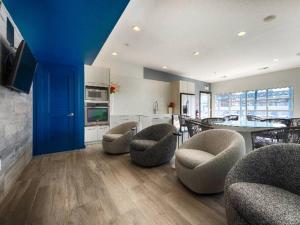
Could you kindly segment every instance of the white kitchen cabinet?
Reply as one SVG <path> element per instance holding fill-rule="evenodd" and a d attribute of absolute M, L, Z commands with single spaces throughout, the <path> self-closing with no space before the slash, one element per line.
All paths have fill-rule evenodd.
<path fill-rule="evenodd" d="M 151 125 L 153 125 L 163 123 L 171 123 L 172 121 L 171 116 L 158 116 L 158 117 L 154 115 L 152 119 L 152 121 Z"/>
<path fill-rule="evenodd" d="M 190 94 L 195 94 L 195 83 L 193 82 L 187 82 L 187 93 Z"/>
<path fill-rule="evenodd" d="M 171 82 L 171 101 L 175 103 L 175 107 L 173 111 L 174 114 L 180 114 L 180 95 L 181 93 L 190 94 L 195 94 L 196 92 L 195 84 L 194 82 L 186 81 L 175 81 Z"/>
<path fill-rule="evenodd" d="M 95 66 L 91 66 L 85 65 L 84 69 L 86 70 L 84 71 L 85 77 L 85 85 L 100 86 L 109 86 L 110 84 L 110 69 L 106 68 L 99 67 Z"/>
<path fill-rule="evenodd" d="M 141 126 L 140 124 L 141 130 L 146 128 L 147 127 L 151 126 L 152 124 L 152 117 L 150 116 L 141 116 Z"/>
<path fill-rule="evenodd" d="M 100 142 L 103 138 L 103 135 L 108 132 L 110 128 L 108 127 L 110 126 L 98 126 L 97 138 Z"/>
<path fill-rule="evenodd" d="M 133 121 L 135 121 L 139 123 L 138 126 L 138 131 L 155 124 L 164 123 L 171 123 L 172 117 L 170 114 L 156 114 L 152 115 L 111 115 L 111 128 L 126 122 Z"/>
<path fill-rule="evenodd" d="M 179 93 L 186 93 L 187 89 L 187 82 L 185 81 L 179 81 Z"/>
<path fill-rule="evenodd" d="M 94 142 L 98 142 L 102 141 L 103 137 L 103 135 L 109 131 L 109 126 L 88 126 L 90 127 L 85 127 L 85 142 L 88 143 Z"/>
<path fill-rule="evenodd" d="M 85 141 L 86 143 L 91 142 L 96 142 L 98 139 L 98 130 L 97 126 L 92 126 L 90 127 L 85 127 Z"/>
<path fill-rule="evenodd" d="M 139 123 L 140 122 L 140 118 L 139 115 L 112 115 L 110 116 L 111 128 L 112 128 L 121 124 L 132 121 L 135 121 Z"/>
<path fill-rule="evenodd" d="M 194 82 L 184 81 L 179 81 L 179 93 L 195 94 L 195 84 Z"/>

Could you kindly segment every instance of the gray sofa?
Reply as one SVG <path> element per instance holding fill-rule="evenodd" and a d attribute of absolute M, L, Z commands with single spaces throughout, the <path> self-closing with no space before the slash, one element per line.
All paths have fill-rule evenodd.
<path fill-rule="evenodd" d="M 250 153 L 244 158 L 238 162 L 234 168 L 230 171 L 226 180 L 225 193 L 225 199 L 226 211 L 229 225 L 300 225 L 300 145 L 294 144 L 280 144 L 267 146 L 256 150 Z"/>
<path fill-rule="evenodd" d="M 130 155 L 133 162 L 141 166 L 147 167 L 151 167 L 160 165 L 168 162 L 173 158 L 176 147 L 177 139 L 176 133 L 176 129 L 172 124 L 162 123 L 164 124 L 159 124 L 148 127 L 136 134 L 130 144 Z"/>
<path fill-rule="evenodd" d="M 131 141 L 134 134 L 135 134 L 138 123 L 134 121 L 130 121 L 132 122 L 127 122 L 117 126 L 113 128 L 103 136 L 102 144 L 103 146 L 103 150 L 108 153 L 111 154 L 117 154 L 128 153 L 129 151 L 129 147 L 130 141 Z"/>
<path fill-rule="evenodd" d="M 204 131 L 195 135 L 183 144 L 176 152 L 175 162 L 177 175 L 184 185 L 194 192 L 204 194 L 209 194 L 223 192 L 226 175 L 234 165 L 245 153 L 245 142 L 242 136 L 238 133 L 234 131 L 222 129 L 211 129 L 213 130 Z"/>

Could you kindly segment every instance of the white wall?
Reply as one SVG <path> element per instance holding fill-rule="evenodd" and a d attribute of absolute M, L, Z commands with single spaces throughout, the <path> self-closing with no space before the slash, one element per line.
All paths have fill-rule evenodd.
<path fill-rule="evenodd" d="M 300 117 L 300 68 L 293 69 L 275 72 L 249 77 L 238 79 L 221 82 L 214 83 L 210 86 L 213 94 L 213 102 L 212 106 L 214 111 L 215 96 L 216 94 L 232 92 L 238 92 L 240 91 L 251 90 L 269 88 L 286 87 L 290 86 L 294 87 L 294 117 Z"/>
<path fill-rule="evenodd" d="M 120 88 L 119 92 L 111 95 L 111 114 L 116 115 L 135 115 L 139 114 L 148 115 L 153 114 L 153 103 L 157 100 L 159 104 L 159 113 L 163 114 L 167 113 L 167 106 L 170 101 L 170 83 L 168 82 L 143 79 L 143 66 L 128 63 L 119 61 L 107 62 L 102 61 L 96 65 L 105 67 L 110 68 L 111 78 L 111 82 L 118 84 Z"/>

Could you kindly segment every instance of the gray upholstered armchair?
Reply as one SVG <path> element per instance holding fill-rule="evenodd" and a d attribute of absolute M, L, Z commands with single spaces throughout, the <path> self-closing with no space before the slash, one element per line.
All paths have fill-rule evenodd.
<path fill-rule="evenodd" d="M 256 150 L 250 153 L 236 164 L 234 168 L 230 171 L 226 180 L 225 193 L 225 199 L 226 211 L 229 225 L 300 225 L 300 145 L 296 144 L 279 144 L 264 147 Z"/>
<path fill-rule="evenodd" d="M 117 126 L 113 128 L 103 136 L 102 144 L 103 146 L 103 150 L 108 153 L 113 154 L 118 154 L 125 153 L 129 152 L 129 145 L 136 130 L 138 123 L 134 121 L 130 122 L 127 122 Z"/>
<path fill-rule="evenodd" d="M 166 163 L 170 161 L 174 155 L 177 140 L 176 133 L 176 129 L 172 124 L 162 123 L 164 124 L 159 124 L 148 127 L 136 134 L 131 142 L 130 147 L 130 154 L 132 161 L 139 165 L 147 167 L 151 167 L 160 165 Z"/>
<path fill-rule="evenodd" d="M 245 142 L 243 137 L 238 133 L 234 131 L 223 129 L 213 129 L 211 130 L 207 130 L 195 135 L 183 144 L 176 152 L 175 162 L 177 175 L 184 185 L 196 193 L 207 194 L 222 192 L 224 188 L 225 179 L 227 174 L 234 165 L 245 153 Z"/>

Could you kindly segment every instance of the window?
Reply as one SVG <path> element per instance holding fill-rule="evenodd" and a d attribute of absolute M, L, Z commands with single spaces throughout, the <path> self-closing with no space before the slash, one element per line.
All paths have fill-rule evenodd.
<path fill-rule="evenodd" d="M 244 92 L 239 92 L 235 93 L 232 93 L 230 96 L 231 101 L 230 102 L 230 114 L 233 115 L 246 116 L 246 93 Z"/>
<path fill-rule="evenodd" d="M 285 118 L 292 117 L 293 101 L 292 102 L 293 96 L 293 91 L 289 88 L 279 88 L 275 89 L 269 89 L 268 92 L 268 117 L 279 118 Z"/>
<path fill-rule="evenodd" d="M 264 118 L 266 118 L 268 117 L 267 108 L 267 90 L 259 90 L 257 91 L 256 92 L 255 110 L 255 112 L 254 110 L 256 116 Z"/>
<path fill-rule="evenodd" d="M 217 95 L 216 98 L 216 116 L 221 117 L 227 115 L 231 114 L 230 113 L 229 99 L 229 95 L 225 94 L 226 95 Z"/>
<path fill-rule="evenodd" d="M 242 118 L 244 118 L 248 115 L 253 115 L 258 116 L 264 118 L 288 118 L 293 116 L 293 88 L 290 87 L 278 88 L 240 92 L 225 94 L 215 95 L 215 116 L 222 117 L 228 115 L 238 115 Z"/>
<path fill-rule="evenodd" d="M 200 92 L 200 118 L 205 119 L 203 118 L 207 118 L 211 116 L 211 93 L 209 92 Z"/>

